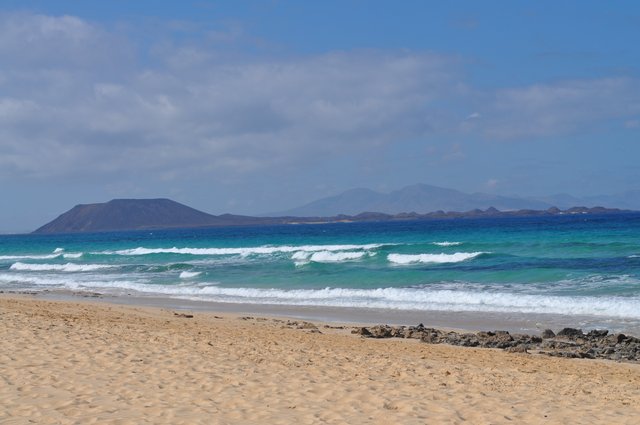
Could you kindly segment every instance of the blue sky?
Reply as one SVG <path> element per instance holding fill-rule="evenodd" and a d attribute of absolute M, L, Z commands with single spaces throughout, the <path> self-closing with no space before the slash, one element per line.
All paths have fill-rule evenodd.
<path fill-rule="evenodd" d="M 78 203 L 101 202 L 117 197 L 169 197 L 209 212 L 259 213 L 282 210 L 356 186 L 385 191 L 420 182 L 474 192 L 536 196 L 566 192 L 578 196 L 619 193 L 640 188 L 640 48 L 640 4 L 636 2 L 541 1 L 537 2 L 311 1 L 4 1 L 0 8 L 0 194 L 9 206 L 0 210 L 0 231 L 29 231 Z"/>

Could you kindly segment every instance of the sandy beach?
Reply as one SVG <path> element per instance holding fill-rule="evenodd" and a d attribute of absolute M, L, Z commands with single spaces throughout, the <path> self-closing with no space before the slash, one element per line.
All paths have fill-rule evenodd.
<path fill-rule="evenodd" d="M 2 295 L 0 305 L 0 424 L 77 424 L 100 423 L 125 424 L 159 423 L 176 424 L 306 424 L 323 423 L 426 424 L 457 423 L 484 424 L 517 423 L 605 423 L 636 424 L 640 419 L 640 365 L 607 361 L 564 359 L 490 349 L 464 348 L 394 339 L 379 340 L 365 339 L 350 333 L 351 327 L 317 323 L 317 328 L 298 320 L 256 316 L 249 318 L 227 313 L 186 312 L 160 308 L 126 306 L 87 301 L 71 302 L 45 301 L 24 296 Z"/>

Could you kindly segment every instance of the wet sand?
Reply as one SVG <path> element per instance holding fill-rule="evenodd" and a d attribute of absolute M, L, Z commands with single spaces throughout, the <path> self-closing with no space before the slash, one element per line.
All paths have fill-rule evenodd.
<path fill-rule="evenodd" d="M 0 424 L 52 423 L 71 424 L 101 423 L 234 424 L 393 423 L 414 424 L 468 423 L 472 424 L 527 423 L 638 423 L 640 416 L 640 365 L 588 360 L 564 359 L 495 350 L 432 345 L 406 340 L 372 340 L 350 335 L 350 326 L 317 323 L 317 327 L 293 319 L 268 317 L 243 318 L 237 314 L 176 310 L 166 308 L 127 306 L 99 302 L 52 301 L 3 294 L 0 305 Z"/>

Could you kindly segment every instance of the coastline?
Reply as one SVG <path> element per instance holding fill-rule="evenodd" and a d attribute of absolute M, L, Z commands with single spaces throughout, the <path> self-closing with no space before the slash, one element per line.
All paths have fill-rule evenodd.
<path fill-rule="evenodd" d="M 640 365 L 594 360 L 563 359 L 497 350 L 425 344 L 416 341 L 364 339 L 350 333 L 348 327 L 318 323 L 317 328 L 292 319 L 256 316 L 242 319 L 240 314 L 180 310 L 148 306 L 119 305 L 107 302 L 42 300 L 36 297 L 1 294 L 0 305 L 1 328 L 0 397 L 5 407 L 0 415 L 0 422 L 16 424 L 34 420 L 41 423 L 275 423 L 574 423 L 633 423 L 640 413 Z"/>
<path fill-rule="evenodd" d="M 24 293 L 39 299 L 65 301 L 89 301 L 122 305 L 143 307 L 147 306 L 170 309 L 277 317 L 285 317 L 313 321 L 360 325 L 371 325 L 382 324 L 412 326 L 421 323 L 426 326 L 450 330 L 475 332 L 489 330 L 505 330 L 511 332 L 538 335 L 546 329 L 559 330 L 566 327 L 580 328 L 585 330 L 606 329 L 612 332 L 620 332 L 640 338 L 640 323 L 616 318 L 573 315 L 545 314 L 541 313 L 448 311 L 430 310 L 426 311 L 371 308 L 360 308 L 321 306 L 305 306 L 277 304 L 232 303 L 185 299 L 165 296 L 137 295 L 118 296 L 95 292 L 81 292 L 64 290 L 22 291 L 13 291 L 3 290 L 0 294 L 12 295 Z"/>

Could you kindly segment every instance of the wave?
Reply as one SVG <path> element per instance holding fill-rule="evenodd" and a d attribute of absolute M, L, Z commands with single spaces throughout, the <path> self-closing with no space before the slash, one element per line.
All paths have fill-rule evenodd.
<path fill-rule="evenodd" d="M 142 288 L 146 285 L 151 286 L 157 286 L 148 284 L 146 280 L 130 281 L 132 280 L 96 280 L 96 275 L 76 275 L 74 276 L 85 276 L 90 278 L 86 280 L 69 277 L 74 275 L 68 275 L 63 276 L 49 275 L 20 274 L 14 273 L 5 273 L 0 275 L 0 283 L 19 285 L 24 288 L 35 289 L 39 286 L 52 287 L 56 287 L 60 289 L 89 290 L 89 291 L 103 288 L 107 288 L 119 290 L 126 289 Z"/>
<path fill-rule="evenodd" d="M 447 254 L 443 253 L 439 254 L 388 254 L 387 259 L 394 264 L 405 265 L 419 263 L 433 263 L 437 264 L 444 263 L 455 263 L 465 261 L 487 253 L 483 252 L 472 252 L 470 253 L 462 252 L 451 254 Z"/>
<path fill-rule="evenodd" d="M 503 290 L 488 291 L 468 289 L 454 289 L 419 287 L 360 289 L 342 288 L 300 289 L 228 288 L 218 286 L 219 282 L 199 282 L 197 286 L 189 282 L 190 272 L 182 272 L 180 277 L 186 282 L 174 285 L 152 284 L 146 279 L 115 279 L 108 275 L 99 276 L 90 274 L 61 276 L 12 273 L 0 273 L 0 283 L 27 286 L 31 288 L 43 287 L 93 291 L 100 290 L 119 295 L 135 292 L 141 295 L 163 295 L 176 298 L 231 303 L 293 305 L 306 306 L 391 309 L 395 310 L 528 313 L 597 316 L 640 320 L 640 296 L 605 296 L 532 294 L 507 292 Z"/>
<path fill-rule="evenodd" d="M 86 264 L 77 264 L 73 263 L 59 264 L 32 264 L 17 262 L 10 266 L 10 270 L 23 271 L 48 271 L 71 272 L 82 272 L 99 270 L 117 267 L 112 265 Z"/>
<path fill-rule="evenodd" d="M 365 252 L 342 252 L 322 251 L 312 252 L 298 251 L 292 255 L 292 259 L 296 260 L 296 265 L 302 265 L 310 262 L 327 263 L 333 263 L 358 260 L 368 254 Z"/>
<path fill-rule="evenodd" d="M 556 296 L 448 290 L 429 290 L 409 288 L 352 289 L 338 288 L 285 290 L 281 289 L 237 288 L 223 288 L 213 282 L 199 285 L 160 285 L 129 281 L 82 282 L 57 279 L 27 279 L 28 282 L 38 285 L 60 285 L 77 290 L 104 290 L 125 293 L 137 292 L 142 295 L 146 294 L 163 295 L 184 299 L 231 303 L 290 305 L 307 306 L 390 309 L 395 310 L 481 312 L 577 315 L 636 319 L 640 320 L 640 297 L 620 297 Z"/>
<path fill-rule="evenodd" d="M 441 246 L 441 247 L 456 246 L 462 245 L 462 242 L 454 242 L 444 241 L 442 242 L 432 242 L 432 245 Z"/>
<path fill-rule="evenodd" d="M 62 255 L 59 253 L 53 253 L 55 254 L 32 255 L 6 255 L 0 256 L 0 260 L 31 260 L 29 259 L 39 260 L 54 259 L 59 257 Z"/>
<path fill-rule="evenodd" d="M 184 271 L 179 274 L 180 279 L 189 279 L 194 278 L 200 275 L 202 273 L 200 272 L 194 272 Z"/>
<path fill-rule="evenodd" d="M 246 256 L 254 254 L 263 254 L 286 253 L 328 251 L 333 252 L 337 251 L 364 250 L 366 251 L 378 249 L 391 244 L 365 244 L 363 245 L 313 245 L 291 246 L 287 245 L 281 246 L 270 246 L 272 245 L 253 247 L 221 248 L 192 248 L 188 247 L 182 248 L 175 247 L 169 248 L 149 248 L 141 247 L 123 250 L 98 252 L 94 254 L 120 255 L 129 256 L 157 254 L 211 255 L 237 255 Z"/>
<path fill-rule="evenodd" d="M 84 253 L 64 253 L 64 248 L 56 248 L 49 254 L 28 254 L 6 255 L 0 255 L 0 261 L 7 260 L 15 261 L 18 260 L 42 260 L 55 259 L 60 257 L 69 258 L 80 258 Z"/>

